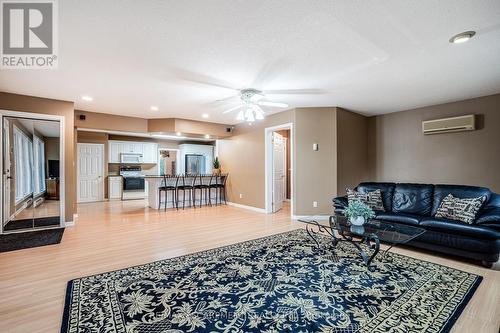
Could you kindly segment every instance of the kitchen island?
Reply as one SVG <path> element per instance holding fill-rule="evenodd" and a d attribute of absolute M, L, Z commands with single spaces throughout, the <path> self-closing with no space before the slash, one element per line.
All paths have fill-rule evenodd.
<path fill-rule="evenodd" d="M 160 186 L 164 186 L 164 180 L 163 176 L 157 175 L 148 175 L 143 177 L 147 183 L 146 187 L 148 192 L 147 198 L 148 200 L 148 207 L 155 209 L 163 209 L 165 202 L 165 193 L 163 190 L 161 199 L 159 202 L 159 192 L 158 190 Z M 203 185 L 208 185 L 212 176 L 212 185 L 216 183 L 222 184 L 224 176 L 218 175 L 213 175 L 213 176 L 208 175 L 202 177 Z M 197 189 L 195 199 L 196 206 L 200 206 L 200 200 L 202 205 L 208 204 L 208 200 L 205 200 L 205 189 Z M 210 191 L 210 200 L 211 204 L 215 204 L 217 198 L 217 202 L 221 202 L 219 189 L 211 188 Z M 175 202 L 172 198 L 174 191 L 169 190 L 166 197 L 167 203 L 167 208 L 175 208 Z M 179 189 L 178 194 L 178 202 L 179 208 L 182 208 L 184 191 Z M 189 189 L 186 193 L 185 207 L 189 207 L 192 203 L 189 199 L 190 192 Z M 185 177 L 185 185 L 190 185 L 192 182 L 192 177 Z M 168 186 L 175 186 L 175 178 L 169 178 L 173 182 Z M 203 200 L 200 199 L 201 192 L 203 192 Z M 196 184 L 201 184 L 198 180 Z M 224 196 L 222 200 L 224 202 Z"/>

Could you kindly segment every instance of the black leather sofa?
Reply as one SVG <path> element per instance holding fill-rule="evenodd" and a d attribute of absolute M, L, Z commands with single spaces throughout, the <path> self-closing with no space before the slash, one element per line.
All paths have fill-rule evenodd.
<path fill-rule="evenodd" d="M 380 189 L 382 196 L 385 212 L 376 211 L 376 219 L 397 223 L 416 226 L 426 229 L 425 233 L 411 241 L 408 245 L 481 261 L 484 266 L 489 267 L 499 259 L 500 247 L 500 195 L 492 192 L 488 188 L 471 186 L 397 183 L 386 183 L 366 182 L 358 185 L 356 190 L 363 193 Z M 450 193 L 455 197 L 464 198 L 473 198 L 483 196 L 487 198 L 479 212 L 473 224 L 469 224 L 458 221 L 439 218 L 434 217 L 442 199 Z M 348 204 L 347 196 L 333 198 L 335 213 L 341 215 Z"/>

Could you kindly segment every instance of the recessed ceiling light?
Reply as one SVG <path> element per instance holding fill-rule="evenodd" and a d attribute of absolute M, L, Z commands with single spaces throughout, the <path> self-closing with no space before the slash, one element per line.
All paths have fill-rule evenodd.
<path fill-rule="evenodd" d="M 202 114 L 202 118 L 206 118 L 204 119 L 209 118 L 209 115 L 207 113 L 203 113 L 205 114 Z"/>
<path fill-rule="evenodd" d="M 176 132 L 177 137 L 178 136 L 181 136 L 183 134 L 180 132 Z"/>
<path fill-rule="evenodd" d="M 458 34 L 450 38 L 449 42 L 452 43 L 457 44 L 466 42 L 473 37 L 476 33 L 475 31 L 467 31 Z"/>
<path fill-rule="evenodd" d="M 206 139 L 210 139 L 210 135 L 206 134 L 205 137 Z"/>
<path fill-rule="evenodd" d="M 157 106 L 152 106 L 149 108 L 153 111 L 158 111 L 159 109 L 159 107 Z"/>
<path fill-rule="evenodd" d="M 93 101 L 93 98 L 91 96 L 83 95 L 81 98 L 82 100 L 87 101 Z"/>

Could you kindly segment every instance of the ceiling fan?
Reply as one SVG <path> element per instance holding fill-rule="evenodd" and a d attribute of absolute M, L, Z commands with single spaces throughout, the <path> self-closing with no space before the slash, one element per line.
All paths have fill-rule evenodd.
<path fill-rule="evenodd" d="M 224 100 L 218 100 L 223 101 L 236 97 L 240 98 L 239 104 L 223 112 L 224 113 L 229 113 L 241 109 L 238 113 L 237 120 L 242 121 L 246 121 L 250 123 L 254 122 L 256 120 L 261 120 L 265 118 L 265 113 L 261 106 L 275 107 L 280 108 L 287 108 L 288 104 L 284 103 L 265 101 L 263 100 L 265 96 L 263 92 L 259 90 L 250 88 L 240 90 L 239 95 L 230 97 Z"/>

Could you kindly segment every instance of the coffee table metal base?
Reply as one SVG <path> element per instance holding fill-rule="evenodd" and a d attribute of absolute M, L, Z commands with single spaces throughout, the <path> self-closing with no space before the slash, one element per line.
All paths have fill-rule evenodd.
<path fill-rule="evenodd" d="M 316 222 L 317 223 L 308 223 L 314 225 L 317 229 L 316 231 L 308 225 L 306 225 L 306 230 L 308 234 L 311 238 L 316 244 L 318 248 L 322 248 L 316 236 L 319 233 L 326 233 L 331 236 L 332 240 L 332 244 L 334 248 L 336 247 L 339 242 L 343 241 L 348 242 L 352 244 L 356 247 L 366 266 L 370 269 L 370 264 L 379 252 L 380 250 L 380 241 L 378 237 L 374 234 L 369 234 L 364 236 L 357 239 L 349 235 L 339 232 L 340 237 L 337 237 L 330 227 L 329 228 Z M 371 254 L 369 254 L 362 248 L 362 244 L 366 245 L 373 250 Z"/>

